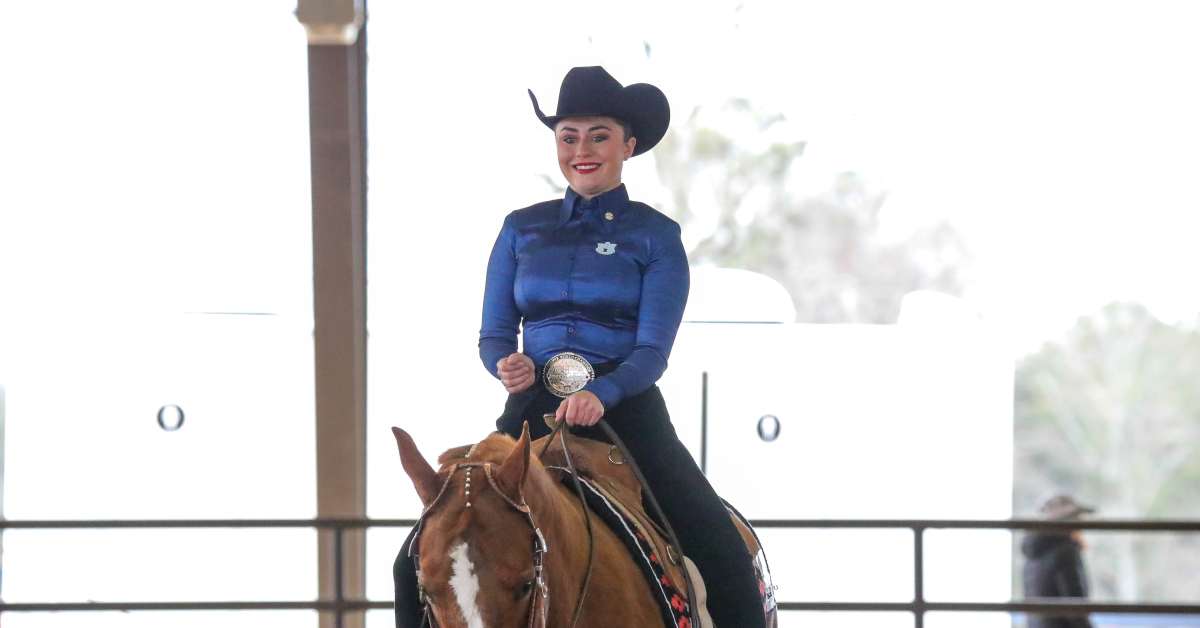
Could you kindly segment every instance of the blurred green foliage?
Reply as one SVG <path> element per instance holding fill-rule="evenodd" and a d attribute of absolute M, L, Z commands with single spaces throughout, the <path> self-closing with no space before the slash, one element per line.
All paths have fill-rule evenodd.
<path fill-rule="evenodd" d="M 757 109 L 746 100 L 735 99 L 711 110 L 696 108 L 687 119 L 676 123 L 653 153 L 660 181 L 670 190 L 671 207 L 661 208 L 682 224 L 691 262 L 752 270 L 775 278 L 791 292 L 800 323 L 895 323 L 903 296 L 915 290 L 929 289 L 961 296 L 970 256 L 960 235 L 945 222 L 900 234 L 886 234 L 881 216 L 887 193 L 873 188 L 865 177 L 853 172 L 838 173 L 831 180 L 810 182 L 797 166 L 803 157 L 807 143 L 783 136 L 784 116 Z M 799 190 L 824 189 L 813 195 Z"/>
<path fill-rule="evenodd" d="M 1200 325 L 1169 325 L 1158 320 L 1141 304 L 1115 303 L 1079 320 L 1065 336 L 1023 359 L 1017 366 L 1014 417 L 1014 513 L 1028 516 L 1035 513 L 1038 503 L 1053 492 L 1066 492 L 1098 507 L 1099 518 L 1200 518 Z M 1200 587 L 1200 572 L 1196 568 L 1200 539 L 1195 535 L 1089 533 L 1088 561 L 1097 598 L 1128 600 L 1195 600 Z"/>

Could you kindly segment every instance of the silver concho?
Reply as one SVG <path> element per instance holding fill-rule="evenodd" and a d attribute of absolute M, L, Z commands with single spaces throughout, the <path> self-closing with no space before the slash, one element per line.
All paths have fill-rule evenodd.
<path fill-rule="evenodd" d="M 592 365 L 584 358 L 576 353 L 564 352 L 552 356 L 544 365 L 542 374 L 545 387 L 553 394 L 559 397 L 564 398 L 583 389 L 594 377 L 594 371 Z"/>

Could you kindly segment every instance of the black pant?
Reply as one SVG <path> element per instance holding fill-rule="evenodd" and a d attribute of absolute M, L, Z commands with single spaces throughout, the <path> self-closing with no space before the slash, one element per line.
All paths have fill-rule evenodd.
<path fill-rule="evenodd" d="M 705 580 L 708 597 L 707 607 L 717 628 L 755 628 L 765 625 L 760 597 L 749 555 L 724 506 L 676 434 L 660 391 L 656 386 L 607 410 L 604 418 L 625 443 L 678 536 L 684 551 L 696 564 Z M 561 401 L 539 387 L 525 394 L 509 396 L 503 415 L 496 421 L 498 429 L 515 437 L 519 435 L 523 421 L 528 421 L 532 437 L 537 438 L 550 432 L 541 417 L 544 413 L 553 412 Z M 396 619 L 398 628 L 416 628 L 420 622 L 421 608 L 417 600 L 415 568 L 408 554 L 409 536 L 394 565 L 396 589 Z M 599 440 L 607 440 L 597 428 L 572 429 L 574 434 Z"/>

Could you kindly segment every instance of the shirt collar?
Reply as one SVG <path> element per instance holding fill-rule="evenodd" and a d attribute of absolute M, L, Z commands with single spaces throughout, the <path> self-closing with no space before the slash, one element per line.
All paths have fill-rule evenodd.
<path fill-rule="evenodd" d="M 612 212 L 615 216 L 619 216 L 628 204 L 629 199 L 625 184 L 620 184 L 616 188 L 595 197 L 590 201 L 595 204 L 594 209 L 590 207 L 585 211 L 604 213 Z M 569 221 L 576 208 L 583 203 L 588 203 L 581 196 L 568 186 L 561 206 L 558 225 L 562 225 Z"/>

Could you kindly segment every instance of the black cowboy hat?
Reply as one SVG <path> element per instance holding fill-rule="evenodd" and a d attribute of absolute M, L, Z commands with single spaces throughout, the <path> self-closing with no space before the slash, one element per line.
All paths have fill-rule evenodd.
<path fill-rule="evenodd" d="M 529 93 L 536 115 L 545 125 L 553 130 L 556 124 L 564 118 L 589 116 L 606 116 L 616 118 L 630 125 L 632 134 L 637 140 L 633 155 L 638 155 L 651 149 L 663 138 L 669 125 L 670 113 L 668 101 L 660 88 L 644 83 L 623 86 L 600 66 L 573 67 L 563 79 L 560 89 L 556 116 L 546 116 L 541 110 L 531 89 Z"/>

